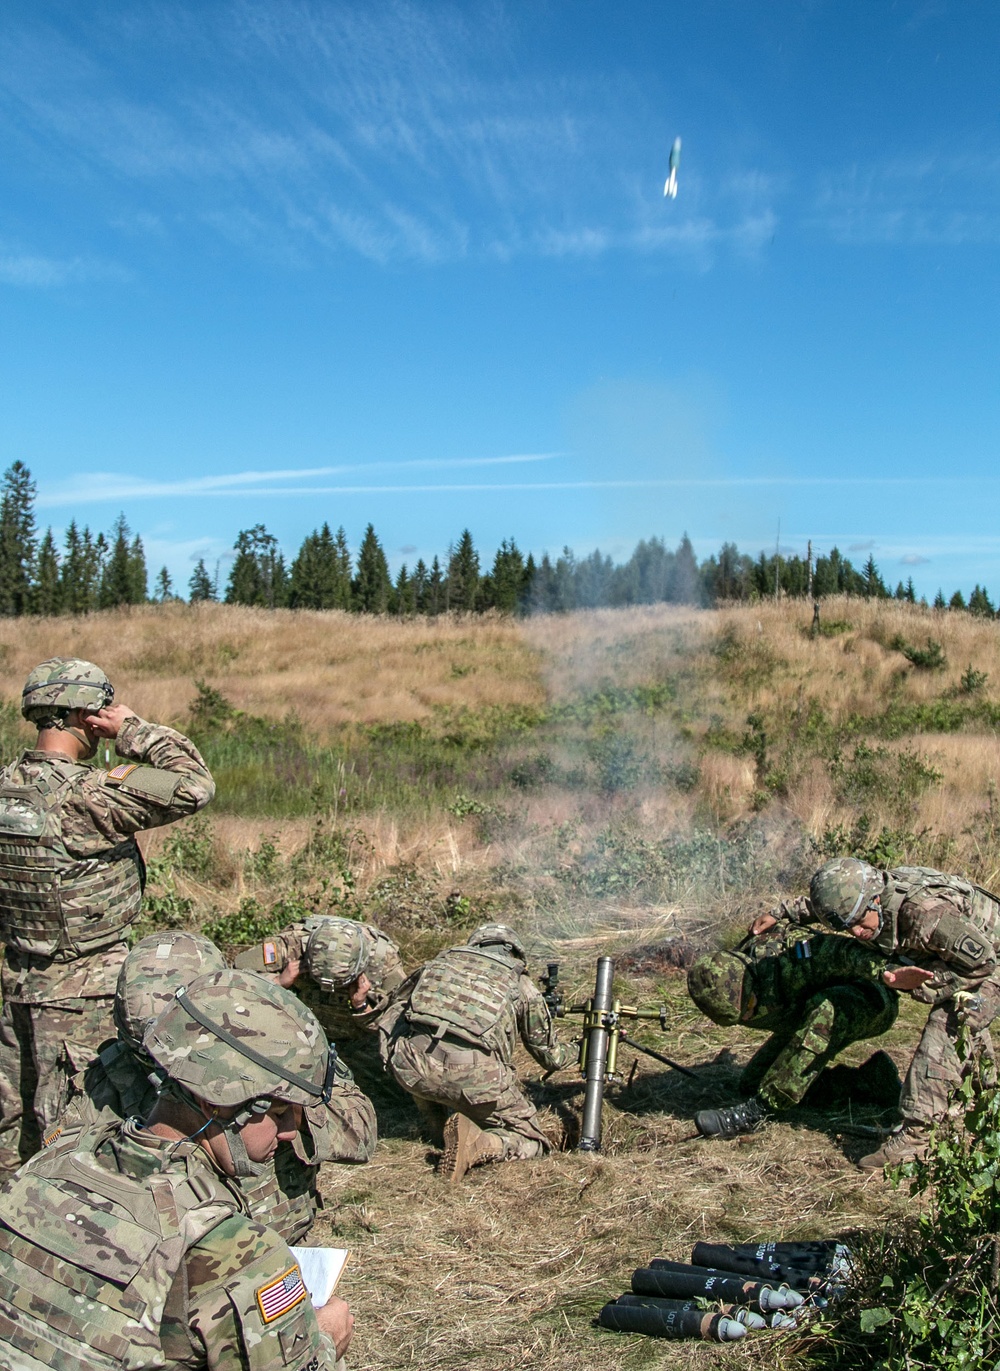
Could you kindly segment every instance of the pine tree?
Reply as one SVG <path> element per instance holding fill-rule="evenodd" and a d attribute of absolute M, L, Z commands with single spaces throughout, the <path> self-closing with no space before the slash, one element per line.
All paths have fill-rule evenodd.
<path fill-rule="evenodd" d="M 373 526 L 369 522 L 359 551 L 356 574 L 352 587 L 352 606 L 357 612 L 379 614 L 384 614 L 388 607 L 392 587 L 386 558 Z"/>
<path fill-rule="evenodd" d="M 949 608 L 953 610 L 966 610 L 966 605 L 965 600 L 961 590 L 956 590 L 949 602 Z"/>
<path fill-rule="evenodd" d="M 912 604 L 916 603 L 916 595 L 912 576 L 908 578 L 905 591 L 905 597 L 908 602 Z"/>
<path fill-rule="evenodd" d="M 190 603 L 196 603 L 213 601 L 217 599 L 217 593 L 212 580 L 209 576 L 203 558 L 199 558 L 188 584 Z"/>
<path fill-rule="evenodd" d="M 267 531 L 262 523 L 251 529 L 241 531 L 234 546 L 236 554 L 230 574 L 225 597 L 226 603 L 231 603 L 272 608 L 283 606 L 287 601 L 287 575 L 283 558 L 278 548 L 277 539 Z"/>
<path fill-rule="evenodd" d="M 32 608 L 32 588 L 36 550 L 34 504 L 36 489 L 29 470 L 22 462 L 16 460 L 3 475 L 0 503 L 0 614 L 7 616 L 24 615 Z"/>
<path fill-rule="evenodd" d="M 436 554 L 433 560 L 426 593 L 426 613 L 431 616 L 436 616 L 444 609 L 444 578 L 438 557 Z"/>
<path fill-rule="evenodd" d="M 108 556 L 101 559 L 103 563 L 98 595 L 98 606 L 103 609 L 141 603 L 146 600 L 147 588 L 145 557 L 141 541 L 138 536 L 130 540 L 130 530 L 123 512 L 115 522 L 112 530 L 113 542 Z"/>
<path fill-rule="evenodd" d="M 331 608 L 346 610 L 350 610 L 352 593 L 351 558 L 344 528 L 340 525 L 334 540 L 334 578 Z"/>
<path fill-rule="evenodd" d="M 941 589 L 939 587 L 932 606 L 936 609 L 944 609 L 946 606 L 946 602 Z"/>
<path fill-rule="evenodd" d="M 423 559 L 418 559 L 413 573 L 412 582 L 415 612 L 421 614 L 427 614 L 427 597 L 429 581 L 429 574 Z"/>
<path fill-rule="evenodd" d="M 862 573 L 864 596 L 868 598 L 888 598 L 888 593 L 878 569 L 873 554 L 870 554 Z"/>
<path fill-rule="evenodd" d="M 977 583 L 968 601 L 968 610 L 976 616 L 986 618 L 994 618 L 996 613 L 995 609 L 989 597 L 985 588 L 981 588 Z"/>
<path fill-rule="evenodd" d="M 475 610 L 480 577 L 479 556 L 475 549 L 470 532 L 467 528 L 462 534 L 457 545 L 450 554 L 447 575 L 446 602 L 449 609 L 466 612 Z"/>
<path fill-rule="evenodd" d="M 32 608 L 35 613 L 41 615 L 54 615 L 60 613 L 63 607 L 62 587 L 60 577 L 59 558 L 51 528 L 48 528 L 39 546 L 36 561 L 35 579 L 32 597 Z"/>
<path fill-rule="evenodd" d="M 398 574 L 392 594 L 392 612 L 400 617 L 411 617 L 416 611 L 416 595 L 414 582 L 409 576 L 407 566 L 403 563 Z"/>
<path fill-rule="evenodd" d="M 172 588 L 172 581 L 167 566 L 162 566 L 156 578 L 156 589 L 153 598 L 162 604 L 175 599 Z"/>
<path fill-rule="evenodd" d="M 516 614 L 521 606 L 524 586 L 525 562 L 512 536 L 509 541 L 505 538 L 496 553 L 491 571 L 482 583 L 482 598 L 484 607 L 495 608 L 505 613 Z"/>
<path fill-rule="evenodd" d="M 349 553 L 345 577 L 344 554 L 347 550 L 345 539 L 342 549 L 331 533 L 328 524 L 324 523 L 322 530 L 308 535 L 292 565 L 289 584 L 289 602 L 292 607 L 319 609 L 346 608 L 345 599 L 349 602 Z M 338 539 L 344 534 L 340 529 Z"/>

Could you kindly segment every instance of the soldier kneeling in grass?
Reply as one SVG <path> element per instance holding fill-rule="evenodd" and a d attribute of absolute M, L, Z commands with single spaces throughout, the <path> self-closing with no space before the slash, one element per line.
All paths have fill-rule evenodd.
<path fill-rule="evenodd" d="M 413 975 L 378 1024 L 383 1056 L 388 1070 L 426 1113 L 452 1111 L 444 1125 L 444 1154 L 439 1174 L 458 1183 L 469 1168 L 496 1161 L 526 1160 L 547 1154 L 554 1144 L 542 1128 L 536 1109 L 523 1092 L 512 1064 L 517 1039 L 546 1071 L 559 1070 L 575 1056 L 570 1045 L 559 1042 L 546 1002 L 526 973 L 527 954 L 515 930 L 500 924 L 485 924 L 473 932 L 466 945 L 444 951 Z"/>

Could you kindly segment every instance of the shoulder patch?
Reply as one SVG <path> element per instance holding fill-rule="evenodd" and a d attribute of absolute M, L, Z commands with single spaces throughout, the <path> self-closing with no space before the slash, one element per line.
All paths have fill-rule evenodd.
<path fill-rule="evenodd" d="M 141 764 L 119 765 L 106 774 L 106 783 L 161 805 L 171 804 L 178 785 L 185 779 L 185 773 L 156 768 Z"/>
<path fill-rule="evenodd" d="M 108 771 L 108 779 L 120 782 L 124 780 L 129 774 L 137 769 L 138 763 L 124 763 L 116 766 Z"/>
<path fill-rule="evenodd" d="M 256 1290 L 255 1296 L 264 1323 L 269 1324 L 305 1299 L 307 1291 L 302 1279 L 299 1267 L 296 1263 L 279 1277 Z"/>

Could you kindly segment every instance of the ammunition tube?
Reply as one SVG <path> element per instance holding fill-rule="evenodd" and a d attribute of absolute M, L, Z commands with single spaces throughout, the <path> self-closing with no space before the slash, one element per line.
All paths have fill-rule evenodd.
<path fill-rule="evenodd" d="M 605 1305 L 599 1316 L 600 1326 L 617 1331 L 645 1334 L 649 1336 L 674 1339 L 691 1338 L 720 1342 L 737 1340 L 746 1335 L 746 1326 L 723 1314 L 708 1313 L 695 1310 L 663 1309 L 648 1305 L 626 1305 L 616 1302 Z"/>

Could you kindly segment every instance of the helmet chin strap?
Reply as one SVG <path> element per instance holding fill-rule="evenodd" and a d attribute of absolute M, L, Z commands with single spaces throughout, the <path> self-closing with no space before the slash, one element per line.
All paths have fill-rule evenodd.
<path fill-rule="evenodd" d="M 194 1140 L 213 1124 L 217 1125 L 226 1138 L 236 1178 L 251 1178 L 263 1174 L 267 1164 L 255 1162 L 249 1157 L 241 1133 L 243 1126 L 255 1117 L 267 1111 L 253 1109 L 253 1102 L 242 1107 L 235 1116 L 226 1120 L 221 1119 L 215 1114 L 208 1114 L 196 1096 L 175 1080 L 167 1079 L 161 1086 L 161 1092 L 172 1094 L 201 1115 L 205 1121 L 195 1132 L 180 1140 L 178 1144 Z M 149 1078 L 155 1082 L 156 1072 Z"/>

